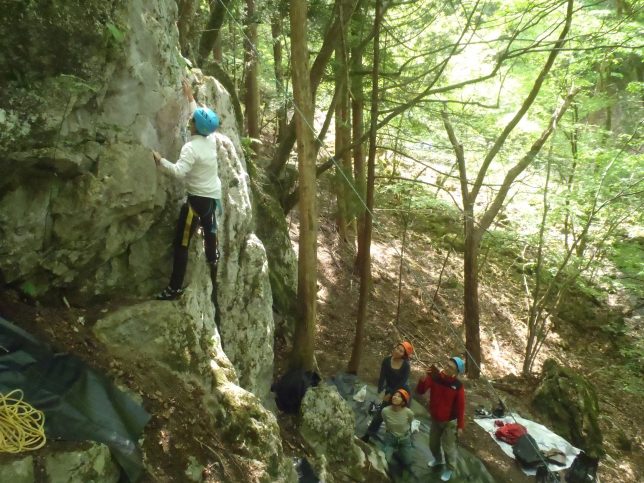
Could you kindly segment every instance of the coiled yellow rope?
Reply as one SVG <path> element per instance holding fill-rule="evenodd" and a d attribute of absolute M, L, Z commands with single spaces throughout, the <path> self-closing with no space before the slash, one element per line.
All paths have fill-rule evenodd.
<path fill-rule="evenodd" d="M 17 453 L 41 448 L 46 442 L 44 427 L 45 418 L 44 413 L 34 408 L 23 400 L 24 393 L 18 389 L 12 391 L 6 395 L 0 394 L 0 452 Z"/>

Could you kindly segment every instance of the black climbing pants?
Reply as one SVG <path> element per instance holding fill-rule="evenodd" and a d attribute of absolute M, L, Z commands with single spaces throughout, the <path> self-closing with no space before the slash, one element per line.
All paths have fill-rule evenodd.
<path fill-rule="evenodd" d="M 203 228 L 204 248 L 208 264 L 215 265 L 218 259 L 217 234 L 217 227 L 215 215 L 215 199 L 192 195 L 189 195 L 181 209 L 178 221 L 174 243 L 174 256 L 173 269 L 170 281 L 170 287 L 175 290 L 181 289 L 187 266 L 189 244 L 199 224 Z"/>

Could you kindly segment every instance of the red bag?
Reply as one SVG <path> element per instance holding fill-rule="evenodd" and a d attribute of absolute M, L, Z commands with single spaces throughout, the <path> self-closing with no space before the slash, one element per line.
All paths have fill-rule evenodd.
<path fill-rule="evenodd" d="M 517 442 L 519 438 L 527 433 L 527 429 L 523 425 L 516 423 L 510 423 L 503 426 L 496 430 L 495 434 L 496 438 L 509 444 L 513 445 Z"/>

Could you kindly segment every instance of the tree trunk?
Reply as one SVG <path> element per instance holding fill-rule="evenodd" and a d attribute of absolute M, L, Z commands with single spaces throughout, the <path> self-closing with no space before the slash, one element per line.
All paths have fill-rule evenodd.
<path fill-rule="evenodd" d="M 246 34 L 244 40 L 245 91 L 246 123 L 248 138 L 259 140 L 260 136 L 259 103 L 258 60 L 256 51 L 257 41 L 257 23 L 254 0 L 246 0 Z M 252 141 L 251 146 L 255 153 L 257 154 L 259 147 L 259 141 Z"/>
<path fill-rule="evenodd" d="M 465 219 L 464 226 L 465 235 L 464 256 L 464 323 L 466 331 L 466 348 L 470 355 L 466 357 L 467 376 L 471 378 L 478 378 L 480 374 L 481 349 L 480 344 L 480 314 L 478 290 L 478 258 L 481 234 L 475 225 L 472 203 L 465 206 L 464 215 Z"/>
<path fill-rule="evenodd" d="M 203 65 L 212 51 L 227 13 L 231 0 L 218 0 L 215 4 L 211 12 L 208 22 L 200 39 L 197 63 L 199 66 Z"/>
<path fill-rule="evenodd" d="M 292 0 L 290 6 L 291 40 L 291 50 L 294 100 L 297 107 L 295 114 L 298 157 L 298 176 L 300 193 L 299 206 L 300 223 L 298 263 L 298 287 L 297 300 L 298 310 L 291 361 L 292 366 L 309 370 L 313 369 L 314 361 L 314 339 L 316 319 L 317 277 L 317 239 L 316 174 L 314 136 L 310 127 L 313 123 L 313 110 L 308 61 L 306 0 Z"/>
<path fill-rule="evenodd" d="M 362 74 L 363 48 L 359 45 L 362 39 L 364 24 L 364 10 L 360 7 L 351 25 L 352 31 L 352 44 L 350 66 L 351 78 L 351 108 L 352 136 L 354 142 L 362 138 L 364 133 L 363 121 L 364 107 L 364 87 Z M 359 200 L 366 200 L 366 177 L 363 144 L 359 143 L 353 148 L 353 160 L 355 184 L 360 199 L 356 202 L 358 206 L 357 225 L 357 234 L 364 233 L 366 211 Z M 358 234 L 357 241 L 357 253 L 354 265 L 354 272 L 358 274 L 363 263 L 365 248 L 362 237 Z"/>
<path fill-rule="evenodd" d="M 380 28 L 382 17 L 382 0 L 376 0 L 374 30 L 372 85 L 371 112 L 368 162 L 366 212 L 364 230 L 360 235 L 365 250 L 360 269 L 360 289 L 355 337 L 350 360 L 348 364 L 347 372 L 353 374 L 358 373 L 363 347 L 363 341 L 364 329 L 367 316 L 367 307 L 371 286 L 371 269 L 370 247 L 372 236 L 372 215 L 374 203 L 375 173 L 375 160 L 377 147 L 376 138 L 377 130 L 379 93 L 378 89 L 379 75 L 379 48 Z"/>
<path fill-rule="evenodd" d="M 286 94 L 283 64 L 283 49 L 281 35 L 282 37 L 282 13 L 281 11 L 271 16 L 271 30 L 273 46 L 273 50 L 275 85 L 276 90 L 279 101 L 279 107 L 277 110 L 277 142 L 279 143 L 283 138 L 287 125 L 287 117 Z"/>
<path fill-rule="evenodd" d="M 349 201 L 351 194 L 352 177 L 351 164 L 351 152 L 343 149 L 351 144 L 350 132 L 348 72 L 347 45 L 348 23 L 340 21 L 342 27 L 336 47 L 336 78 L 337 100 L 335 112 L 335 148 L 336 158 L 341 168 L 336 167 L 336 198 L 337 202 L 336 223 L 340 239 L 348 244 L 353 238 L 350 233 L 350 224 Z M 339 14 L 340 16 L 347 15 L 348 0 L 341 0 Z M 336 153 L 342 153 L 339 157 Z"/>

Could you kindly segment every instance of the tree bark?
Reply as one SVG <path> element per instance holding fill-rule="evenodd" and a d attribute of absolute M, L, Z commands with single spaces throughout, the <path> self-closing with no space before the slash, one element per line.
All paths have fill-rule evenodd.
<path fill-rule="evenodd" d="M 379 43 L 382 18 L 382 0 L 376 0 L 374 26 L 373 60 L 372 83 L 371 112 L 368 161 L 367 172 L 367 192 L 365 221 L 364 230 L 360 235 L 366 248 L 360 269 L 360 290 L 356 326 L 356 330 L 351 357 L 348 364 L 347 372 L 351 374 L 357 374 L 359 368 L 363 347 L 364 329 L 367 316 L 367 303 L 369 298 L 371 286 L 371 266 L 370 247 L 372 236 L 372 216 L 374 203 L 375 173 L 375 161 L 377 146 L 376 138 L 377 132 L 378 110 L 379 90 L 378 92 L 380 55 Z"/>
<path fill-rule="evenodd" d="M 350 230 L 350 209 L 349 202 L 351 194 L 350 192 L 353 181 L 351 161 L 351 151 L 343 149 L 351 144 L 349 96 L 348 75 L 348 58 L 347 45 L 348 23 L 340 21 L 342 28 L 337 42 L 335 55 L 336 61 L 336 77 L 337 101 L 335 111 L 335 157 L 341 168 L 336 167 L 336 199 L 337 203 L 336 222 L 339 238 L 349 244 L 353 239 Z M 350 6 L 348 0 L 341 0 L 339 12 L 340 17 L 347 15 L 347 10 Z"/>
<path fill-rule="evenodd" d="M 212 51 L 227 13 L 231 0 L 217 0 L 211 12 L 208 22 L 200 39 L 197 62 L 199 66 L 203 65 Z"/>
<path fill-rule="evenodd" d="M 259 140 L 260 136 L 260 109 L 258 73 L 258 61 L 256 49 L 257 41 L 257 21 L 254 0 L 246 0 L 246 34 L 244 40 L 245 91 L 246 123 L 248 137 L 255 140 Z M 251 147 L 256 155 L 260 145 L 258 141 L 251 141 Z"/>
<path fill-rule="evenodd" d="M 313 133 L 311 127 L 313 123 L 313 107 L 311 93 L 310 75 L 308 64 L 306 0 L 292 0 L 290 6 L 291 40 L 291 50 L 294 100 L 297 107 L 294 117 L 296 124 L 298 159 L 298 176 L 300 192 L 299 209 L 300 220 L 298 264 L 298 285 L 297 302 L 298 310 L 291 361 L 293 367 L 312 370 L 314 363 L 314 339 L 316 319 L 317 279 L 317 227 L 315 150 Z"/>
<path fill-rule="evenodd" d="M 275 81 L 275 86 L 279 101 L 279 107 L 277 110 L 277 142 L 279 143 L 283 139 L 287 125 L 287 116 L 286 95 L 283 60 L 282 31 L 282 12 L 280 11 L 271 16 L 271 30 L 273 46 L 273 62 Z"/>

